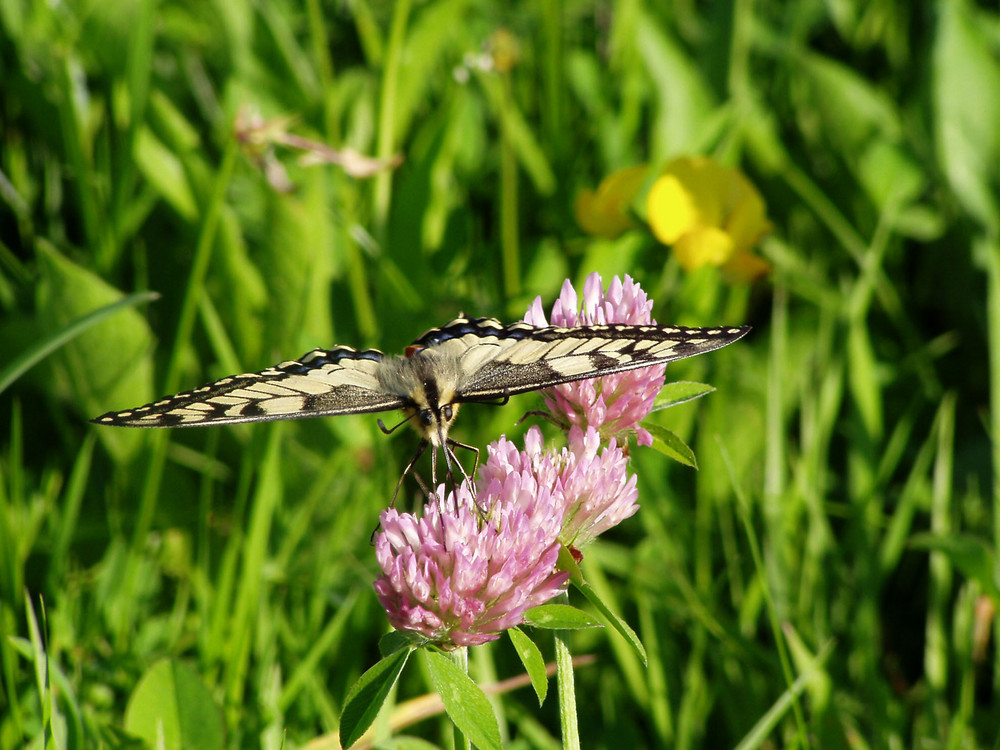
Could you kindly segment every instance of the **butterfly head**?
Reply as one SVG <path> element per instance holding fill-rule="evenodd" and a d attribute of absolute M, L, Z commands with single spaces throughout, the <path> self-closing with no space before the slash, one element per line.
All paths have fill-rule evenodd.
<path fill-rule="evenodd" d="M 443 404 L 436 408 L 428 406 L 421 408 L 413 409 L 413 425 L 423 438 L 437 449 L 448 442 L 448 431 L 458 415 L 458 404 Z"/>
<path fill-rule="evenodd" d="M 455 393 L 438 394 L 435 383 L 431 381 L 424 384 L 425 388 L 417 389 L 411 393 L 412 404 L 404 408 L 407 418 L 412 419 L 411 423 L 424 439 L 436 448 L 446 444 L 450 427 L 457 417 L 460 404 L 449 400 Z"/>

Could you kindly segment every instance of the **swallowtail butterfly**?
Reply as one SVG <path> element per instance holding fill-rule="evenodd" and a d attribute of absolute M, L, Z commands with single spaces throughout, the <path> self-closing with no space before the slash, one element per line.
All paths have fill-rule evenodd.
<path fill-rule="evenodd" d="M 669 362 L 718 349 L 744 336 L 749 327 L 696 328 L 650 325 L 598 325 L 572 328 L 554 327 L 537 328 L 522 322 L 503 326 L 497 319 L 460 317 L 419 337 L 401 356 L 389 356 L 375 349 L 358 350 L 347 346 L 316 350 L 256 373 L 239 374 L 139 407 L 105 414 L 91 421 L 107 426 L 160 427 L 215 425 L 402 410 L 424 439 L 407 472 L 428 444 L 435 449 L 442 448 L 450 467 L 450 446 L 468 447 L 450 440 L 448 434 L 462 403 L 504 401 L 510 396 L 556 385 Z"/>

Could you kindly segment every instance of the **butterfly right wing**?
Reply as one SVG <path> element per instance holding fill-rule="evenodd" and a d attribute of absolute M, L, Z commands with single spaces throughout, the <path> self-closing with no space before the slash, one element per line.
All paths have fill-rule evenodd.
<path fill-rule="evenodd" d="M 463 364 L 468 363 L 457 386 L 460 401 L 490 400 L 567 383 L 658 365 L 712 351 L 739 339 L 749 331 L 748 327 L 689 328 L 678 326 L 606 324 L 568 328 L 556 327 L 535 328 L 523 323 L 516 323 L 495 332 L 481 344 L 467 349 L 463 356 Z"/>
<path fill-rule="evenodd" d="M 139 427 L 166 427 L 255 422 L 357 413 L 379 412 L 400 408 L 406 403 L 402 396 L 384 390 L 377 374 L 386 356 L 381 352 L 371 349 L 361 351 L 348 347 L 338 347 L 331 350 L 316 349 L 304 355 L 298 360 L 288 361 L 259 372 L 229 376 L 199 388 L 168 397 L 144 406 L 117 412 L 110 412 L 92 420 L 96 424 Z"/>

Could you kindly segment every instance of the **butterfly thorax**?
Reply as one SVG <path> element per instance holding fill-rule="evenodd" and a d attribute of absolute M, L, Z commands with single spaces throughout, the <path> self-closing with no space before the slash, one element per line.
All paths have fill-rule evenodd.
<path fill-rule="evenodd" d="M 447 441 L 449 429 L 457 416 L 460 405 L 456 399 L 461 365 L 456 357 L 426 348 L 410 352 L 409 356 L 386 359 L 385 366 L 379 373 L 379 381 L 383 388 L 400 396 L 405 402 L 402 409 L 406 418 L 418 433 L 434 447 L 439 447 Z"/>

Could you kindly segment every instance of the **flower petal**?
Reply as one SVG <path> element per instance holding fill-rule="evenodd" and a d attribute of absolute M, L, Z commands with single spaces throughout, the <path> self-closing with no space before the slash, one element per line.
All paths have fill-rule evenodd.
<path fill-rule="evenodd" d="M 682 182 L 674 175 L 667 174 L 657 179 L 651 188 L 647 198 L 647 220 L 654 235 L 665 244 L 674 244 L 685 234 L 697 226 L 700 220 L 700 215 L 693 196 Z"/>
<path fill-rule="evenodd" d="M 633 227 L 635 222 L 629 210 L 631 204 L 642 185 L 648 169 L 644 164 L 618 170 L 604 179 L 596 191 L 584 190 L 578 195 L 575 204 L 575 214 L 578 223 L 585 231 L 596 236 L 614 238 Z"/>
<path fill-rule="evenodd" d="M 688 232 L 675 243 L 673 247 L 674 256 L 680 264 L 686 271 L 691 272 L 707 265 L 719 266 L 729 261 L 735 249 L 731 236 L 721 229 L 714 227 L 701 227 L 694 231 Z"/>

